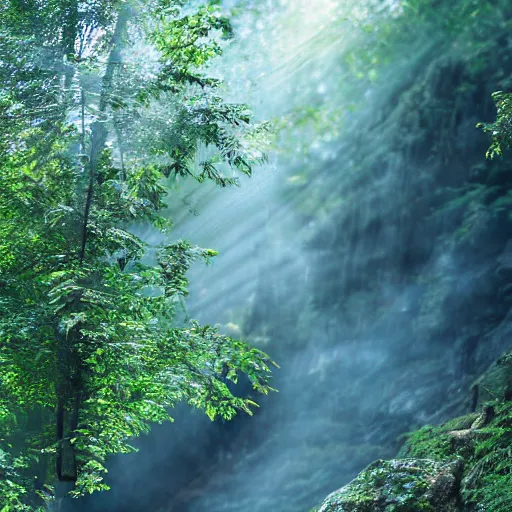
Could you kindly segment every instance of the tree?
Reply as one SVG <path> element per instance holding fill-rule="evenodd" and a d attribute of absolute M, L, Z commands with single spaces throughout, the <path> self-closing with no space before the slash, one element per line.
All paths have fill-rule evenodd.
<path fill-rule="evenodd" d="M 187 291 L 186 271 L 194 260 L 210 261 L 217 253 L 180 240 L 168 243 L 170 222 L 162 214 L 171 181 L 187 176 L 225 186 L 236 183 L 235 170 L 250 175 L 253 165 L 264 160 L 257 141 L 268 129 L 266 124 L 254 125 L 247 105 L 226 103 L 219 94 L 222 83 L 201 71 L 232 36 L 229 23 L 214 2 L 191 9 L 181 1 L 156 0 L 151 2 L 56 0 L 46 2 L 11 0 L 0 6 L 0 179 L 0 471 L 0 510 L 34 510 L 53 495 L 51 483 L 57 480 L 73 482 L 73 497 L 109 488 L 103 481 L 107 456 L 131 451 L 130 439 L 149 430 L 151 423 L 170 420 L 169 411 L 179 400 L 204 410 L 209 417 L 231 419 L 239 410 L 251 414 L 252 398 L 237 396 L 227 384 L 246 374 L 257 392 L 268 393 L 271 361 L 267 355 L 212 328 L 192 323 L 181 327 L 176 319 Z M 161 231 L 165 242 L 156 248 L 136 234 L 151 226 Z M 195 152 L 201 144 L 210 157 L 195 165 Z"/>
<path fill-rule="evenodd" d="M 486 132 L 491 134 L 491 144 L 487 152 L 487 157 L 492 159 L 498 156 L 502 156 L 504 152 L 512 147 L 512 93 L 508 92 L 498 91 L 492 94 L 497 110 L 497 114 L 496 121 L 492 123 L 479 123 L 478 126 Z"/>

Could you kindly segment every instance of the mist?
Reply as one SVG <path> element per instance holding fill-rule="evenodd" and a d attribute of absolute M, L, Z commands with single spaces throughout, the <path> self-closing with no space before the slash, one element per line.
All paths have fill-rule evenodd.
<path fill-rule="evenodd" d="M 399 2 L 354 4 L 319 1 L 226 3 L 226 8 L 236 8 L 234 41 L 214 70 L 228 85 L 227 97 L 251 104 L 258 119 L 273 119 L 277 131 L 269 152 L 269 162 L 235 188 L 220 189 L 184 181 L 169 199 L 169 214 L 175 222 L 171 238 L 183 238 L 220 252 L 211 266 L 196 265 L 190 272 L 190 294 L 184 319 L 193 318 L 264 349 L 279 365 L 272 385 L 279 391 L 256 401 L 261 405 L 253 418 L 239 416 L 229 423 L 214 422 L 182 406 L 175 411 L 173 424 L 154 427 L 150 435 L 136 442 L 141 451 L 112 459 L 108 480 L 113 490 L 83 501 L 68 501 L 65 511 L 232 512 L 307 512 L 330 492 L 346 483 L 373 460 L 395 456 L 405 433 L 424 424 L 442 421 L 472 410 L 471 383 L 510 343 L 508 295 L 503 292 L 503 274 L 510 275 L 510 224 L 488 209 L 485 197 L 475 194 L 481 175 L 494 175 L 494 185 L 500 185 L 500 169 L 485 160 L 488 138 L 474 126 L 494 116 L 490 93 L 500 86 L 492 73 L 499 65 L 488 61 L 485 73 L 471 68 L 473 56 L 465 46 L 469 33 L 448 31 L 438 18 L 407 29 Z M 379 47 L 381 34 L 368 29 L 374 17 L 389 34 L 389 48 Z M 240 392 L 251 393 L 243 381 Z"/>

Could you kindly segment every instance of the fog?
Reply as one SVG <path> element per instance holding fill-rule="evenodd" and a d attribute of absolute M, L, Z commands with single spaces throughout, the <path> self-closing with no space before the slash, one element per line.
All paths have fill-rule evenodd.
<path fill-rule="evenodd" d="M 456 207 L 438 208 L 443 199 L 465 181 L 468 165 L 484 165 L 486 139 L 474 126 L 490 108 L 478 102 L 449 128 L 458 134 L 449 153 L 428 154 L 437 140 L 427 140 L 424 123 L 415 121 L 414 91 L 441 98 L 443 85 L 457 80 L 450 60 L 439 64 L 443 51 L 456 61 L 452 43 L 446 34 L 431 32 L 412 34 L 390 49 L 389 59 L 378 64 L 378 78 L 361 78 L 351 66 L 364 66 L 350 58 L 352 50 L 373 43 L 362 27 L 383 10 L 383 4 L 292 0 L 285 2 L 226 3 L 226 7 L 240 6 L 240 14 L 235 19 L 236 39 L 214 71 L 228 83 L 227 97 L 253 105 L 257 119 L 274 119 L 277 135 L 269 151 L 269 163 L 256 169 L 253 178 L 241 180 L 239 188 L 222 189 L 185 182 L 170 196 L 169 213 L 175 222 L 172 238 L 183 238 L 220 251 L 212 266 L 191 269 L 187 316 L 218 326 L 226 333 L 243 338 L 268 352 L 279 364 L 273 384 L 279 391 L 257 401 L 262 405 L 253 418 L 239 417 L 229 424 L 213 423 L 198 413 L 179 407 L 172 424 L 155 427 L 150 435 L 137 442 L 141 452 L 112 460 L 109 477 L 113 490 L 80 503 L 68 503 L 66 510 L 179 512 L 306 512 L 332 491 L 346 483 L 374 459 L 395 456 L 404 433 L 427 422 L 436 422 L 471 409 L 469 385 L 476 372 L 498 354 L 508 333 L 502 322 L 486 333 L 488 344 L 483 349 L 472 341 L 482 335 L 478 319 L 493 283 L 494 262 L 485 257 L 485 250 L 502 253 L 484 217 L 472 224 L 476 249 L 463 249 L 448 236 L 463 223 Z M 389 19 L 399 15 L 398 3 L 386 3 Z M 432 116 L 442 125 L 448 119 L 433 109 Z M 508 261 L 504 250 L 500 261 Z"/>

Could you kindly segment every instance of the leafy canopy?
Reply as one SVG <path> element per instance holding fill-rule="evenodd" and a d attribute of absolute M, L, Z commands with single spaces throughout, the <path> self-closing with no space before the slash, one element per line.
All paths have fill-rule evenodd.
<path fill-rule="evenodd" d="M 220 81 L 208 77 L 203 70 L 232 36 L 229 22 L 214 3 L 192 8 L 179 1 L 155 0 L 151 2 L 52 0 L 48 2 L 9 0 L 0 6 L 0 346 L 0 511 L 35 510 L 53 497 L 52 485 L 57 479 L 73 482 L 73 497 L 108 488 L 103 479 L 107 456 L 131 451 L 130 439 L 149 430 L 151 423 L 170 420 L 169 411 L 180 400 L 205 411 L 209 417 L 231 419 L 239 410 L 251 414 L 252 398 L 237 396 L 228 382 L 236 383 L 240 374 L 246 374 L 257 393 L 269 392 L 269 356 L 210 327 L 192 323 L 181 327 L 178 318 L 187 289 L 186 271 L 196 259 L 208 263 L 217 253 L 168 236 L 170 221 L 162 215 L 172 181 L 187 176 L 225 186 L 236 183 L 236 171 L 251 175 L 253 166 L 264 159 L 258 142 L 269 126 L 252 124 L 249 107 L 223 101 Z M 156 247 L 137 234 L 150 228 L 162 231 L 163 243 Z M 194 161 L 199 146 L 209 155 L 203 162 Z"/>
<path fill-rule="evenodd" d="M 497 91 L 492 96 L 497 108 L 497 117 L 494 123 L 480 123 L 478 126 L 486 132 L 491 134 L 491 144 L 487 152 L 487 157 L 492 159 L 498 156 L 502 156 L 504 152 L 512 147 L 512 93 L 509 92 Z"/>

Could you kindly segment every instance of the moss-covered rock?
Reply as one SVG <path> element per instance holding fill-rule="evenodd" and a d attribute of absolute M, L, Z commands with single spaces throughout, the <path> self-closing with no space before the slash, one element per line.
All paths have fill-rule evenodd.
<path fill-rule="evenodd" d="M 477 425 L 485 422 L 486 413 L 473 413 L 451 420 L 444 424 L 439 426 L 433 426 L 427 425 L 416 431 L 407 434 L 405 442 L 398 454 L 398 458 L 427 458 L 439 461 L 443 461 L 448 459 L 452 459 L 458 456 L 462 457 L 471 455 L 474 440 L 478 437 L 480 433 L 476 428 Z"/>
<path fill-rule="evenodd" d="M 462 464 L 460 460 L 445 462 L 438 462 L 427 459 L 399 459 L 388 461 L 379 460 L 370 465 L 349 484 L 341 489 L 332 493 L 324 502 L 318 512 L 456 512 L 460 511 L 459 504 L 459 488 L 462 471 Z"/>
<path fill-rule="evenodd" d="M 380 460 L 370 465 L 346 486 L 328 496 L 318 511 L 325 512 L 512 512 L 512 401 L 496 400 L 483 404 L 481 412 L 460 417 L 439 426 L 426 426 L 408 435 L 405 443 L 398 455 L 403 458 L 387 461 Z"/>
<path fill-rule="evenodd" d="M 473 387 L 474 397 L 473 399 L 476 407 L 489 400 L 508 400 L 512 399 L 512 352 L 508 352 L 501 357 L 491 365 L 487 371 L 478 379 L 474 383 Z"/>
<path fill-rule="evenodd" d="M 464 470 L 460 488 L 461 502 L 461 511 L 466 512 L 512 512 L 512 402 L 504 400 L 484 403 L 480 413 L 457 418 L 443 425 L 437 427 L 427 426 L 409 435 L 399 454 L 401 456 L 429 457 L 441 463 L 457 457 L 464 459 Z"/>
<path fill-rule="evenodd" d="M 479 433 L 478 437 L 474 443 L 474 448 L 464 473 L 461 488 L 461 494 L 465 507 L 463 512 L 512 512 L 512 402 L 506 401 L 504 402 L 496 402 L 492 405 L 493 413 L 489 418 L 489 422 L 474 431 Z M 486 410 L 491 406 L 487 405 Z"/>

